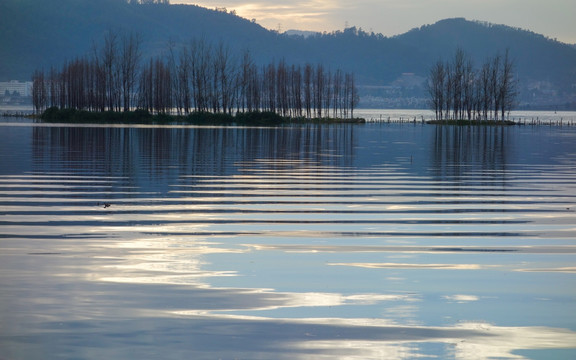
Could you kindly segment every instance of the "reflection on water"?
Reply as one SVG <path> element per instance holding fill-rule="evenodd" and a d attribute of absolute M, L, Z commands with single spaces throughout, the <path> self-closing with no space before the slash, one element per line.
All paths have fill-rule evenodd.
<path fill-rule="evenodd" d="M 0 359 L 78 358 L 213 359 L 411 359 L 574 358 L 576 354 L 576 129 L 446 127 L 378 124 L 263 128 L 229 127 L 84 127 L 1 124 L 0 133 Z"/>
<path fill-rule="evenodd" d="M 477 166 L 483 171 L 505 171 L 509 160 L 507 150 L 515 147 L 514 138 L 508 128 L 500 127 L 456 126 L 437 126 L 435 132 L 433 145 L 434 171 L 439 178 L 445 178 L 458 177 L 467 173 L 469 166 Z"/>

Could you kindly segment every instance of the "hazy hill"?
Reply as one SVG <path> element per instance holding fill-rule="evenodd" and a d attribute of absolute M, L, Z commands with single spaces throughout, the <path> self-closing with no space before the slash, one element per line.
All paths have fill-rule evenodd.
<path fill-rule="evenodd" d="M 413 47 L 422 53 L 433 58 L 448 57 L 457 46 L 464 49 L 479 63 L 498 52 L 502 53 L 505 49 L 509 49 L 516 63 L 518 74 L 527 80 L 549 80 L 565 87 L 569 87 L 576 82 L 576 50 L 571 45 L 562 43 L 533 32 L 516 28 L 476 21 L 469 21 L 461 18 L 443 20 L 431 25 L 427 25 L 394 37 L 403 43 Z"/>
<path fill-rule="evenodd" d="M 141 35 L 144 40 L 143 47 L 145 57 L 166 53 L 170 44 L 177 45 L 198 37 L 216 41 L 223 40 L 235 50 L 249 49 L 256 60 L 263 63 L 284 58 L 289 63 L 321 62 L 330 68 L 339 68 L 356 73 L 359 85 L 383 86 L 391 84 L 405 72 L 425 77 L 431 64 L 439 58 L 449 59 L 458 45 L 472 56 L 478 65 L 498 52 L 502 53 L 508 48 L 517 65 L 517 74 L 526 95 L 529 87 L 556 96 L 557 101 L 565 102 L 570 100 L 576 84 L 576 48 L 525 30 L 461 19 L 450 19 L 424 26 L 394 37 L 387 37 L 353 28 L 326 34 L 299 33 L 283 34 L 267 30 L 254 22 L 225 11 L 217 11 L 191 5 L 130 4 L 124 0 L 1 0 L 0 5 L 0 80 L 29 79 L 34 69 L 59 65 L 64 61 L 89 52 L 95 42 L 101 42 L 106 30 L 132 31 Z"/>
<path fill-rule="evenodd" d="M 122 31 L 132 31 L 142 36 L 145 55 L 155 55 L 167 51 L 170 43 L 176 44 L 189 41 L 194 37 L 203 37 L 209 40 L 223 40 L 230 44 L 248 48 L 266 45 L 265 49 L 270 50 L 277 35 L 250 21 L 232 14 L 191 5 L 163 5 L 157 4 L 137 5 L 129 4 L 124 0 L 52 0 L 48 1 L 28 0 L 1 0 L 0 5 L 0 57 L 0 79 L 16 78 L 20 79 L 29 78 L 31 69 L 59 64 L 64 60 L 88 53 L 95 42 L 100 42 L 107 30 Z"/>

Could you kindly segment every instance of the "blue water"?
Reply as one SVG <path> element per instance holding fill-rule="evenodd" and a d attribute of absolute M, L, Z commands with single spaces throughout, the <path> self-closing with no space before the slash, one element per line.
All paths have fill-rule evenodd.
<path fill-rule="evenodd" d="M 312 125 L 277 127 L 83 126 L 37 124 L 15 120 L 0 123 L 0 359 L 402 359 L 425 358 L 456 359 L 576 359 L 576 127 L 523 126 L 503 128 L 446 127 L 417 124 Z"/>

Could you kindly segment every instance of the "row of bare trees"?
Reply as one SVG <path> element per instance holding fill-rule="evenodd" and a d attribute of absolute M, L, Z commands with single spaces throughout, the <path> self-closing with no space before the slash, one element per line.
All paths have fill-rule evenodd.
<path fill-rule="evenodd" d="M 35 109 L 39 112 L 49 107 L 70 108 L 93 111 L 128 111 L 136 108 L 158 113 L 176 113 L 185 115 L 194 112 L 229 113 L 251 111 L 269 111 L 292 117 L 353 117 L 353 111 L 359 101 L 353 74 L 339 70 L 331 71 L 320 64 L 288 65 L 284 60 L 258 66 L 248 51 L 236 58 L 224 43 L 213 44 L 203 39 L 191 41 L 187 46 L 170 46 L 166 55 L 143 60 L 141 53 L 141 41 L 137 35 L 108 32 L 101 46 L 96 46 L 90 55 L 63 64 L 61 69 L 52 68 L 48 73 L 38 70 L 33 75 L 33 101 Z"/>
<path fill-rule="evenodd" d="M 33 104 L 37 112 L 50 107 L 82 109 L 93 111 L 100 111 L 111 110 L 115 111 L 128 110 L 134 107 L 137 78 L 141 56 L 141 42 L 139 36 L 132 34 L 119 35 L 115 32 L 109 31 L 105 37 L 103 43 L 100 47 L 94 46 L 93 51 L 90 55 L 67 62 L 59 70 L 53 67 L 46 73 L 42 70 L 36 70 L 32 77 L 33 83 L 32 94 Z"/>
<path fill-rule="evenodd" d="M 435 111 L 436 120 L 452 119 L 457 120 L 463 119 L 474 120 L 504 120 L 507 113 L 511 110 L 515 103 L 517 95 L 517 83 L 514 77 L 514 65 L 507 50 L 503 56 L 497 55 L 489 59 L 479 68 L 475 68 L 472 59 L 461 50 L 457 49 L 452 60 L 444 62 L 440 60 L 431 68 L 427 84 L 431 108 Z"/>

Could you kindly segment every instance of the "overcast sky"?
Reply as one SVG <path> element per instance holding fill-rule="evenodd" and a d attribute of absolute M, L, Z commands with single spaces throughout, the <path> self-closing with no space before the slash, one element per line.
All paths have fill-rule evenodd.
<path fill-rule="evenodd" d="M 469 20 L 477 20 L 523 28 L 565 42 L 576 43 L 576 1 L 572 0 L 246 0 L 171 0 L 172 4 L 182 3 L 195 4 L 209 8 L 226 7 L 228 11 L 236 10 L 237 14 L 248 19 L 253 19 L 266 28 L 284 31 L 290 29 L 324 31 L 342 30 L 346 24 L 389 36 L 400 34 L 419 26 L 433 23 L 444 18 L 463 17 Z"/>

